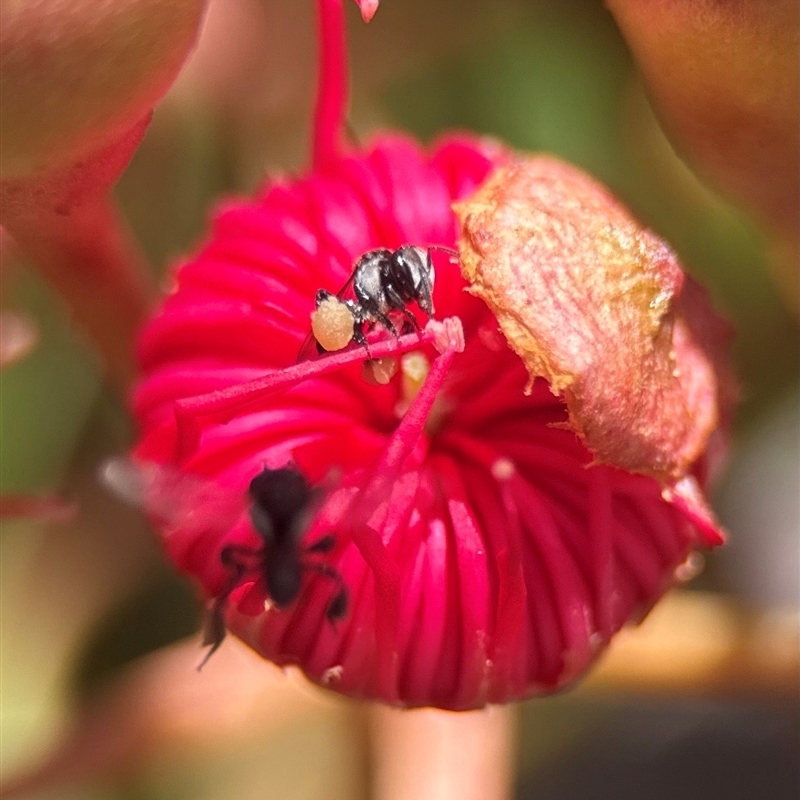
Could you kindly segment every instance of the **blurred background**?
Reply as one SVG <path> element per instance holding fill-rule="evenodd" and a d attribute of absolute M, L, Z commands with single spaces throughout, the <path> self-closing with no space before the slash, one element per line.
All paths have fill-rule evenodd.
<path fill-rule="evenodd" d="M 537 0 L 386 0 L 368 27 L 348 3 L 353 83 L 351 127 L 360 140 L 382 126 L 405 129 L 426 142 L 445 129 L 464 128 L 502 138 L 516 148 L 556 153 L 597 176 L 676 249 L 688 270 L 708 286 L 716 303 L 737 328 L 735 355 L 742 388 L 734 453 L 715 495 L 715 507 L 732 534 L 729 546 L 706 557 L 701 573 L 657 608 L 638 630 L 622 636 L 596 673 L 575 692 L 522 704 L 517 712 L 517 798 L 596 798 L 795 798 L 800 774 L 797 653 L 799 508 L 798 343 L 797 296 L 776 274 L 774 245 L 749 217 L 704 187 L 675 155 L 656 122 L 639 75 L 611 16 L 597 0 L 550 3 Z M 105 494 L 95 479 L 102 458 L 125 449 L 133 434 L 123 401 L 104 381 L 96 358 L 60 301 L 6 238 L 2 242 L 2 304 L 36 340 L 28 354 L 3 371 L 0 387 L 0 489 L 3 494 L 52 494 L 65 500 L 42 520 L 3 520 L 1 572 L 2 780 L 32 774 L 30 797 L 107 800 L 369 797 L 371 713 L 283 677 L 229 640 L 203 673 L 203 688 L 194 686 L 200 612 L 191 588 L 168 567 L 142 517 Z M 294 0 L 211 0 L 198 48 L 169 92 L 115 193 L 125 218 L 159 274 L 199 240 L 210 211 L 221 196 L 251 192 L 270 173 L 302 170 L 306 162 L 315 65 L 313 4 Z"/>

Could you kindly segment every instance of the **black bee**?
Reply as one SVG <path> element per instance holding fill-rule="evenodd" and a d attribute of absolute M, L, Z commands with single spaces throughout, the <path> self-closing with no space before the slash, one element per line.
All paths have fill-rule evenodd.
<path fill-rule="evenodd" d="M 314 559 L 314 555 L 329 553 L 335 547 L 335 538 L 329 533 L 308 546 L 302 540 L 310 522 L 317 493 L 297 469 L 289 466 L 276 469 L 264 468 L 249 482 L 248 493 L 250 521 L 263 543 L 257 548 L 240 545 L 227 545 L 220 551 L 220 561 L 228 572 L 228 578 L 220 594 L 215 598 L 205 624 L 203 644 L 211 647 L 197 669 L 202 667 L 221 644 L 226 634 L 225 613 L 229 596 L 247 575 L 260 575 L 272 603 L 279 608 L 289 607 L 299 595 L 304 573 L 310 570 L 326 576 L 336 584 L 336 590 L 326 608 L 326 617 L 332 624 L 345 617 L 348 609 L 348 594 L 338 569 Z M 241 500 L 212 483 L 154 463 L 136 463 L 124 458 L 115 457 L 105 461 L 100 470 L 100 480 L 122 499 L 144 508 L 155 518 L 169 526 L 194 528 L 199 533 L 214 525 L 221 530 L 233 524 L 241 512 Z M 205 509 L 201 520 L 195 512 L 197 508 Z"/>
<path fill-rule="evenodd" d="M 221 645 L 225 635 L 224 615 L 229 596 L 247 574 L 260 574 L 272 602 L 279 608 L 286 608 L 295 601 L 300 591 L 304 571 L 311 570 L 327 576 L 337 584 L 337 591 L 328 604 L 325 617 L 333 624 L 347 614 L 348 596 L 339 572 L 330 565 L 309 559 L 310 555 L 329 553 L 335 545 L 335 538 L 329 534 L 304 547 L 301 540 L 309 523 L 309 510 L 313 504 L 315 493 L 301 473 L 292 467 L 270 469 L 265 467 L 249 484 L 248 494 L 251 501 L 249 513 L 253 526 L 264 542 L 259 549 L 230 544 L 222 549 L 219 558 L 230 574 L 225 587 L 215 600 L 206 626 L 204 641 L 210 648 L 198 670 Z"/>
<path fill-rule="evenodd" d="M 406 307 L 414 301 L 429 319 L 434 313 L 433 295 L 435 272 L 431 256 L 432 250 L 443 250 L 453 256 L 456 252 L 447 248 L 435 246 L 425 248 L 414 245 L 404 245 L 394 251 L 384 248 L 370 250 L 360 257 L 349 279 L 336 295 L 324 289 L 317 290 L 315 301 L 317 310 L 325 302 L 332 298 L 340 300 L 348 309 L 353 319 L 353 339 L 358 345 L 367 346 L 366 330 L 378 323 L 395 336 L 399 335 L 391 316 L 399 313 L 404 319 L 404 331 L 421 330 L 416 316 Z M 301 349 L 301 359 L 305 354 L 312 334 Z M 317 347 L 320 352 L 326 352 L 318 342 Z M 344 298 L 352 291 L 354 298 Z"/>

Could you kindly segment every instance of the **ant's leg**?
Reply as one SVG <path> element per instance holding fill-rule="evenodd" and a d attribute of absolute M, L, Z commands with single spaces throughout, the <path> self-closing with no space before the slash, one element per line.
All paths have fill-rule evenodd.
<path fill-rule="evenodd" d="M 335 546 L 336 542 L 335 537 L 331 534 L 327 534 L 305 548 L 307 553 L 329 553 Z"/>
<path fill-rule="evenodd" d="M 202 668 L 221 645 L 226 635 L 225 613 L 229 596 L 251 569 L 243 558 L 256 558 L 259 554 L 257 550 L 239 545 L 227 545 L 220 553 L 220 561 L 229 572 L 229 576 L 221 593 L 216 597 L 212 606 L 206 616 L 203 628 L 203 646 L 211 646 L 197 668 L 199 672 Z"/>
<path fill-rule="evenodd" d="M 330 600 L 326 609 L 326 618 L 332 623 L 341 619 L 346 615 L 348 607 L 348 593 L 340 573 L 333 567 L 327 564 L 314 562 L 310 562 L 303 565 L 309 570 L 314 571 L 331 579 L 337 584 L 337 592 Z"/>

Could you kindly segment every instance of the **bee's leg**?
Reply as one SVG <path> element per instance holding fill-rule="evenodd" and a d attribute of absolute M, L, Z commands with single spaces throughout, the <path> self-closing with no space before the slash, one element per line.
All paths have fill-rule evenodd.
<path fill-rule="evenodd" d="M 417 301 L 419 306 L 430 319 L 435 312 L 432 295 L 433 287 L 429 275 L 423 271 L 420 276 L 422 285 L 418 294 Z M 428 253 L 429 268 L 432 275 L 432 266 L 430 257 L 430 253 Z"/>
<path fill-rule="evenodd" d="M 223 642 L 226 635 L 225 614 L 229 596 L 251 569 L 248 560 L 258 557 L 259 551 L 245 546 L 235 545 L 227 545 L 220 553 L 220 561 L 228 571 L 229 575 L 222 591 L 215 599 L 206 616 L 203 627 L 203 636 L 202 645 L 210 647 L 197 668 L 199 672 L 217 650 Z"/>
<path fill-rule="evenodd" d="M 392 286 L 386 288 L 385 293 L 393 310 L 399 312 L 404 318 L 404 323 L 401 333 L 404 334 L 414 331 L 420 334 L 421 328 L 415 315 L 407 308 L 405 303 L 401 297 Z M 425 311 L 426 315 L 430 316 L 425 309 L 423 300 L 421 299 L 419 305 Z M 424 286 L 428 287 L 427 279 L 423 277 L 426 282 Z"/>
<path fill-rule="evenodd" d="M 372 361 L 372 357 L 369 344 L 361 326 L 357 324 L 354 328 L 353 340 L 360 346 L 363 346 L 366 350 L 368 359 Z"/>
<path fill-rule="evenodd" d="M 387 285 L 384 289 L 384 293 L 389 306 L 394 310 L 400 311 L 404 309 L 405 303 L 403 299 L 397 291 L 392 285 Z"/>
<path fill-rule="evenodd" d="M 458 264 L 458 255 L 455 251 L 448 248 L 436 246 L 432 246 L 426 249 L 426 260 L 425 269 L 419 271 L 420 286 L 416 290 L 416 294 L 415 298 L 419 307 L 426 315 L 430 319 L 435 312 L 432 295 L 433 291 L 433 285 L 434 267 L 431 255 L 431 250 L 440 250 L 449 253 L 451 263 Z"/>
<path fill-rule="evenodd" d="M 416 317 L 413 313 L 406 308 L 400 309 L 404 317 L 404 332 L 410 332 L 414 331 L 420 335 L 422 330 Z"/>
<path fill-rule="evenodd" d="M 385 290 L 386 297 L 393 311 L 399 312 L 404 318 L 404 323 L 402 331 L 403 334 L 411 332 L 412 330 L 420 332 L 420 326 L 414 314 L 408 310 L 404 301 L 394 287 L 388 286 Z"/>
<path fill-rule="evenodd" d="M 394 324 L 388 316 L 382 313 L 375 313 L 375 317 L 378 322 L 396 338 L 400 338 L 396 328 Z"/>
<path fill-rule="evenodd" d="M 315 351 L 317 356 L 325 355 L 328 352 L 319 343 L 314 336 L 313 333 L 309 333 L 305 338 L 298 353 L 295 363 L 300 363 L 312 357 Z"/>

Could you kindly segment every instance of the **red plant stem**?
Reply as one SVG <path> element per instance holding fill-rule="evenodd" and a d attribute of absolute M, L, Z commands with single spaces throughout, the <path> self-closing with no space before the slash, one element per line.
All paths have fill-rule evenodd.
<path fill-rule="evenodd" d="M 17 494 L 5 494 L 0 496 L 0 520 L 11 519 L 37 518 L 57 522 L 67 522 L 77 510 L 75 505 L 58 497 Z"/>
<path fill-rule="evenodd" d="M 341 138 L 348 100 L 348 77 L 346 47 L 346 30 L 343 0 L 317 0 L 319 49 L 317 97 L 314 119 L 313 142 L 313 166 L 315 170 L 323 170 L 340 156 Z"/>
<path fill-rule="evenodd" d="M 176 401 L 174 407 L 177 426 L 176 461 L 180 465 L 194 453 L 198 445 L 204 424 L 225 424 L 235 416 L 255 408 L 267 397 L 276 391 L 287 389 L 311 377 L 320 377 L 350 364 L 365 360 L 365 349 L 358 347 L 352 349 L 340 351 L 316 360 L 302 362 L 285 368 L 269 372 L 260 378 L 220 390 Z M 390 339 L 370 345 L 370 356 L 375 359 L 402 353 L 423 345 L 433 343 L 436 337 L 436 328 L 430 327 L 420 333 L 412 333 L 396 339 Z"/>
<path fill-rule="evenodd" d="M 134 343 L 137 332 L 147 315 L 154 289 L 144 258 L 130 236 L 111 198 L 105 194 L 72 208 L 65 215 L 46 208 L 37 209 L 37 213 L 10 213 L 4 216 L 4 224 L 24 253 L 29 256 L 43 276 L 67 303 L 75 323 L 82 328 L 98 351 L 109 375 L 118 388 L 126 391 L 135 376 Z"/>

